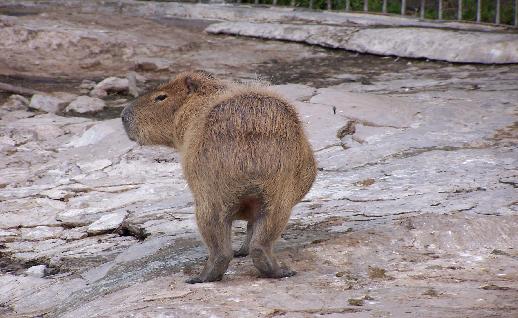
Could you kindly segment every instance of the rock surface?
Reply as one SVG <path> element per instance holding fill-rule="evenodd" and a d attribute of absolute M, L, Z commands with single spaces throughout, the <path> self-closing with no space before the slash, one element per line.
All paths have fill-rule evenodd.
<path fill-rule="evenodd" d="M 97 112 L 103 109 L 106 105 L 104 101 L 98 98 L 91 97 L 87 96 L 79 96 L 68 105 L 65 110 L 66 112 L 73 111 L 79 113 Z"/>
<path fill-rule="evenodd" d="M 1 7 L 8 18 L 0 17 L 0 70 L 18 84 L 45 92 L 91 90 L 91 83 L 80 88 L 83 79 L 98 80 L 110 75 L 127 76 L 135 56 L 170 58 L 174 73 L 187 67 L 204 68 L 233 80 L 267 80 L 284 85 L 270 86 L 295 104 L 318 160 L 319 173 L 311 192 L 295 208 L 286 230 L 275 246 L 277 258 L 298 272 L 297 276 L 279 280 L 259 279 L 250 258 L 234 259 L 221 282 L 187 286 L 183 280 L 202 269 L 207 254 L 196 228 L 193 199 L 182 175 L 178 153 L 163 147 L 141 147 L 128 140 L 119 119 L 121 96 L 109 96 L 106 109 L 96 116 L 34 112 L 23 108 L 8 110 L 0 107 L 0 317 L 152 317 L 173 315 L 180 317 L 460 317 L 516 317 L 518 292 L 517 235 L 518 213 L 516 202 L 518 69 L 516 65 L 464 65 L 367 56 L 292 43 L 210 35 L 202 32 L 208 22 L 160 18 L 171 6 L 191 8 L 197 5 L 138 2 L 68 2 L 72 8 L 83 7 L 74 14 L 51 5 L 58 2 L 17 2 L 15 7 Z M 144 90 L 170 77 L 159 71 L 147 71 Z M 244 240 L 246 224 L 235 222 L 234 249 Z M 43 278 L 26 275 L 33 265 L 46 265 Z M 136 9 L 155 8 L 154 20 L 141 18 Z M 8 95 L 0 94 L 0 104 L 7 101 Z M 286 17 L 294 16 L 293 10 L 285 10 Z M 271 10 L 274 19 L 279 11 Z"/>

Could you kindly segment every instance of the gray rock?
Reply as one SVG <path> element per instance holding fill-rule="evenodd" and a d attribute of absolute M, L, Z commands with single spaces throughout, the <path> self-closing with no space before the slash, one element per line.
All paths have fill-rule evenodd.
<path fill-rule="evenodd" d="M 29 276 L 40 278 L 41 278 L 45 276 L 47 270 L 47 266 L 45 265 L 38 265 L 30 267 L 26 270 L 26 274 Z"/>
<path fill-rule="evenodd" d="M 127 214 L 126 212 L 117 212 L 115 213 L 111 213 L 103 216 L 99 219 L 93 223 L 89 225 L 87 230 L 88 234 L 92 235 L 96 235 L 112 231 L 120 227 L 124 220 Z"/>
<path fill-rule="evenodd" d="M 74 100 L 66 107 L 65 111 L 69 112 L 72 111 L 79 113 L 92 113 L 97 112 L 103 109 L 106 105 L 104 101 L 98 98 L 86 96 L 79 96 Z"/>

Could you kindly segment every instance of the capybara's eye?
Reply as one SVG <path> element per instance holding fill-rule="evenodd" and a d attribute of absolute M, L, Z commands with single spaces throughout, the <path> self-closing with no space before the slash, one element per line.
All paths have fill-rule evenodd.
<path fill-rule="evenodd" d="M 165 100 L 168 96 L 164 94 L 160 94 L 162 95 L 159 95 L 155 97 L 155 101 L 161 101 Z"/>

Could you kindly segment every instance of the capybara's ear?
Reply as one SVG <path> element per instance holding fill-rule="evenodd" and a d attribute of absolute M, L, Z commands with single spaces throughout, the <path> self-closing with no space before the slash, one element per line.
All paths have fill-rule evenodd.
<path fill-rule="evenodd" d="M 189 76 L 188 75 L 185 79 L 185 84 L 188 90 L 189 95 L 190 94 L 193 93 L 197 91 L 201 84 L 200 81 Z"/>

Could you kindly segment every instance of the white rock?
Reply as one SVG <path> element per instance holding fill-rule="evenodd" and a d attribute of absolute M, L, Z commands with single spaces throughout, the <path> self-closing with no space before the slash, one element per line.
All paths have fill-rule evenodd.
<path fill-rule="evenodd" d="M 101 159 L 99 160 L 82 162 L 78 162 L 77 164 L 82 171 L 86 173 L 104 169 L 112 164 L 112 161 L 107 159 Z"/>
<path fill-rule="evenodd" d="M 86 96 L 79 96 L 69 104 L 65 110 L 66 112 L 73 111 L 79 113 L 96 112 L 102 110 L 106 105 L 104 101 L 98 98 Z"/>
<path fill-rule="evenodd" d="M 116 213 L 111 213 L 103 216 L 99 219 L 93 223 L 88 226 L 87 233 L 94 235 L 103 233 L 117 229 L 121 225 L 125 218 L 127 214 L 126 212 L 118 212 Z"/>
<path fill-rule="evenodd" d="M 29 276 L 41 278 L 45 276 L 46 269 L 47 269 L 46 265 L 37 265 L 31 267 L 26 270 L 26 274 Z"/>
<path fill-rule="evenodd" d="M 6 102 L 2 105 L 2 109 L 9 110 L 9 111 L 18 110 L 24 110 L 28 107 L 29 103 L 28 99 L 20 95 L 11 95 Z"/>
<path fill-rule="evenodd" d="M 66 101 L 54 96 L 38 94 L 32 96 L 29 107 L 35 109 L 43 111 L 50 113 L 55 113 L 63 109 L 67 105 Z"/>

